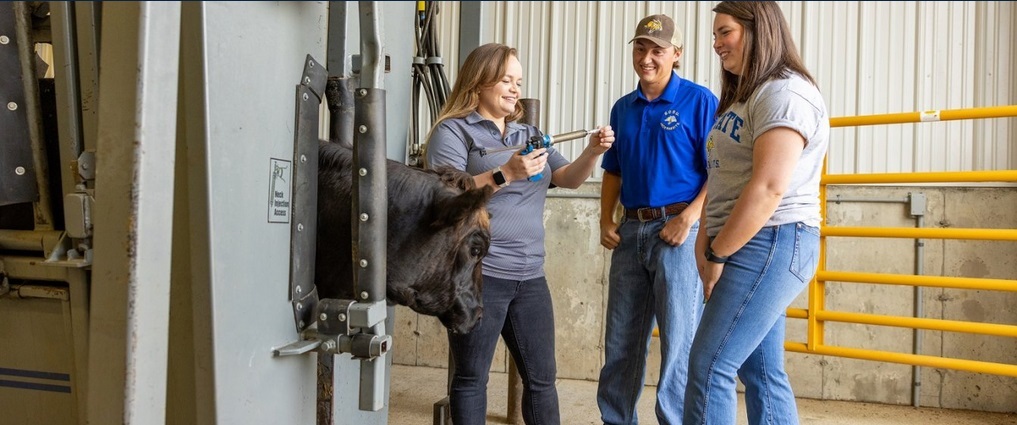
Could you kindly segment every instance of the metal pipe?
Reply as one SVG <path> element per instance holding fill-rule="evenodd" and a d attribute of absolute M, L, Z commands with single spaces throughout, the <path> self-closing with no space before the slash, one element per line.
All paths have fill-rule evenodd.
<path fill-rule="evenodd" d="M 31 38 L 31 23 L 30 18 L 31 12 L 28 8 L 28 2 L 14 2 L 12 6 L 15 17 L 15 36 L 21 68 L 22 80 L 24 94 L 23 105 L 29 136 L 32 152 L 32 158 L 39 198 L 35 205 L 35 229 L 42 230 L 50 230 L 54 228 L 52 205 L 46 147 L 43 137 L 41 110 L 38 81 L 36 75 L 34 42 Z"/>
<path fill-rule="evenodd" d="M 839 203 L 843 202 L 856 203 L 906 203 L 910 200 L 906 197 L 887 197 L 883 198 L 873 197 L 849 197 L 838 195 L 831 199 L 828 198 L 826 202 L 831 203 Z"/>
<path fill-rule="evenodd" d="M 523 424 L 522 407 L 522 402 L 523 384 L 515 360 L 510 356 L 509 360 L 507 406 L 507 419 L 510 424 Z M 540 99 L 526 98 L 518 100 L 524 112 L 518 122 L 536 127 L 539 127 L 540 115 Z"/>
<path fill-rule="evenodd" d="M 1017 338 L 1017 325 L 1008 325 L 992 323 L 975 323 L 967 321 L 921 318 L 861 313 L 837 311 L 821 311 L 815 313 L 816 318 L 823 321 L 832 321 L 844 323 L 860 324 L 907 328 L 915 328 L 927 330 L 955 332 L 1004 337 Z"/>
<path fill-rule="evenodd" d="M 74 2 L 52 2 L 51 7 L 51 17 L 54 43 L 53 43 L 55 70 L 55 78 L 58 118 L 58 137 L 60 144 L 60 164 L 72 164 L 82 152 L 84 144 L 83 138 L 77 44 L 75 10 Z M 74 193 L 76 184 L 75 173 L 68 167 L 61 172 L 61 181 L 63 193 Z"/>
<path fill-rule="evenodd" d="M 919 229 L 908 227 L 901 228 L 889 227 L 840 227 L 829 226 L 821 228 L 821 236 L 853 237 L 907 238 L 912 239 L 920 238 L 998 241 L 1017 241 L 1017 229 L 983 229 L 961 228 L 925 228 Z"/>
<path fill-rule="evenodd" d="M 355 280 L 357 298 L 359 302 L 385 301 L 386 287 L 386 271 L 387 209 L 385 93 L 380 87 L 380 41 L 378 29 L 378 16 L 373 2 L 360 2 L 361 40 L 363 66 L 361 82 L 363 86 L 355 92 L 355 133 L 354 154 L 357 170 L 354 174 L 353 197 L 357 211 L 353 218 L 354 240 L 357 244 L 354 251 L 360 254 L 360 258 L 354 258 L 359 278 Z"/>
<path fill-rule="evenodd" d="M 358 79 L 352 75 L 348 61 L 347 41 L 349 28 L 348 20 L 350 4 L 346 2 L 332 1 L 329 5 L 329 29 L 328 56 L 327 61 L 329 73 L 326 92 L 327 102 L 330 116 L 329 140 L 352 149 L 354 136 L 354 101 L 353 92 L 356 86 Z"/>
<path fill-rule="evenodd" d="M 903 364 L 916 364 L 929 367 L 951 369 L 979 373 L 985 373 L 1003 376 L 1017 377 L 1017 365 L 962 359 L 946 358 L 934 356 L 883 351 L 824 345 L 817 346 L 813 349 L 808 348 L 805 343 L 786 341 L 784 346 L 786 351 L 813 354 L 824 355 Z"/>
<path fill-rule="evenodd" d="M 921 366 L 913 364 L 912 369 L 913 377 L 912 388 L 912 404 L 915 408 L 920 406 L 921 372 Z M 924 272 L 924 241 L 921 239 L 915 239 L 915 276 L 921 276 Z M 914 286 L 914 316 L 917 318 L 924 318 L 923 286 Z M 921 351 L 921 347 L 923 342 L 923 330 L 916 328 L 913 331 L 913 353 L 918 355 Z M 916 222 L 915 224 L 916 228 L 922 228 L 924 224 L 924 218 L 921 214 L 915 217 Z"/>
<path fill-rule="evenodd" d="M 329 115 L 329 129 L 328 140 L 353 149 L 354 137 L 354 101 L 352 93 L 353 82 L 357 80 L 351 76 L 348 46 L 347 41 L 351 39 L 349 32 L 350 2 L 330 1 L 328 8 L 328 22 L 326 67 L 328 74 L 325 93 Z M 335 406 L 335 397 L 334 384 L 336 355 L 317 355 L 317 407 L 316 416 L 318 425 L 331 425 L 336 423 L 333 417 Z"/>
<path fill-rule="evenodd" d="M 330 120 L 329 141 L 339 143 L 344 147 L 352 148 L 354 136 L 354 99 L 352 86 L 356 84 L 355 79 L 341 76 L 333 76 L 328 79 L 326 94 Z"/>
<path fill-rule="evenodd" d="M 982 182 L 1017 182 L 1017 170 L 1001 170 L 997 171 L 935 172 L 909 173 L 880 173 L 858 174 L 826 174 L 821 179 L 822 184 L 857 184 L 918 183 L 959 183 Z"/>
<path fill-rule="evenodd" d="M 976 278 L 939 276 L 916 276 L 907 274 L 870 273 L 856 272 L 834 271 L 825 270 L 817 272 L 817 279 L 821 281 L 849 282 L 908 286 L 921 285 L 919 286 L 973 290 L 983 290 L 1017 292 L 1017 281 L 1006 279 Z"/>
<path fill-rule="evenodd" d="M 354 156 L 357 169 L 354 173 L 353 198 L 356 202 L 352 225 L 355 246 L 354 253 L 360 257 L 354 259 L 358 277 L 355 281 L 358 302 L 384 301 L 386 292 L 386 273 L 387 255 L 386 251 L 387 229 L 387 193 L 385 145 L 385 94 L 383 90 L 369 89 L 358 89 L 356 93 L 355 132 Z"/>
<path fill-rule="evenodd" d="M 0 250 L 11 250 L 41 252 L 48 252 L 50 248 L 58 242 L 63 232 L 54 230 L 14 230 L 0 229 Z"/>
<path fill-rule="evenodd" d="M 835 117 L 830 119 L 830 127 L 864 126 L 870 125 L 912 123 L 989 118 L 1012 117 L 1017 116 L 1017 105 L 1000 106 L 949 110 L 931 110 L 927 111 L 844 117 Z"/>
<path fill-rule="evenodd" d="M 907 203 L 912 205 L 912 215 L 916 221 L 915 226 L 918 230 L 924 227 L 923 215 L 925 211 L 915 212 L 914 195 L 910 194 L 905 198 L 844 197 L 837 195 L 834 199 L 826 201 L 836 203 L 845 202 L 868 203 Z M 920 406 L 921 366 L 912 364 L 912 404 L 915 408 Z M 922 319 L 924 315 L 923 294 L 923 286 L 916 285 L 913 289 L 913 317 Z M 924 272 L 924 240 L 915 238 L 915 276 L 921 276 Z M 923 331 L 917 327 L 913 329 L 912 354 L 919 355 L 923 340 Z"/>
<path fill-rule="evenodd" d="M 386 102 L 385 91 L 381 88 L 383 73 L 380 44 L 379 17 L 374 2 L 360 1 L 359 5 L 360 17 L 362 62 L 361 86 L 354 94 L 355 104 L 353 153 L 357 170 L 353 174 L 353 197 L 356 214 L 352 218 L 354 246 L 356 272 L 354 282 L 358 302 L 383 306 L 386 300 L 387 234 L 387 211 L 388 199 L 386 161 Z M 377 411 L 383 408 L 387 373 L 386 360 L 384 352 L 379 358 L 361 361 L 359 409 L 365 411 Z M 387 331 L 383 320 L 372 325 L 369 334 L 384 336 Z M 382 309 L 381 319 L 385 319 L 388 310 Z"/>
<path fill-rule="evenodd" d="M 81 151 L 95 151 L 98 134 L 98 123 L 99 63 L 101 51 L 101 35 L 103 2 L 71 2 L 74 6 L 76 23 L 75 28 L 77 78 L 75 82 L 79 85 L 78 91 L 80 104 Z"/>
<path fill-rule="evenodd" d="M 380 44 L 379 17 L 376 8 L 375 2 L 367 1 L 359 1 L 362 63 L 361 80 L 362 88 L 382 88 L 382 82 L 384 70 L 381 65 L 382 57 Z"/>

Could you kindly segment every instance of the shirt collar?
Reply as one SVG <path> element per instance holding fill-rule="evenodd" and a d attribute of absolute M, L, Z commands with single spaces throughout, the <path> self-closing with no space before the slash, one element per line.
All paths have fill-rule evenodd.
<path fill-rule="evenodd" d="M 474 125 L 484 121 L 490 122 L 492 126 L 497 126 L 492 121 L 484 117 L 475 110 L 465 117 L 466 124 Z M 505 136 L 506 138 L 518 131 L 524 130 L 524 126 L 516 121 L 506 121 L 506 132 Z"/>
<path fill-rule="evenodd" d="M 670 103 L 674 103 L 678 93 L 678 89 L 683 81 L 676 71 L 672 70 L 672 75 L 667 85 L 664 90 L 658 98 L 654 100 L 654 102 L 659 101 Z M 632 100 L 640 99 L 646 102 L 647 100 L 640 87 L 637 81 L 636 95 Z"/>

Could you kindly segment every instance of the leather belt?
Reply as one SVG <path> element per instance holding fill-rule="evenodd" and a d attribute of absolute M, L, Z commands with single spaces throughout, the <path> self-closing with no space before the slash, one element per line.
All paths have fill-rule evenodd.
<path fill-rule="evenodd" d="M 680 214 L 689 204 L 685 202 L 679 202 L 661 207 L 648 207 L 636 209 L 625 209 L 625 216 L 630 219 L 637 219 L 642 222 L 657 220 L 666 217 Z"/>

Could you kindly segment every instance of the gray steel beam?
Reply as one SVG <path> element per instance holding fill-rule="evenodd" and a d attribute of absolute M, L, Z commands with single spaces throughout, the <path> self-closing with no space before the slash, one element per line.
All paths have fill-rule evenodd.
<path fill-rule="evenodd" d="M 88 151 L 95 149 L 98 130 L 99 59 L 100 55 L 101 12 L 104 2 L 80 2 L 72 2 L 75 8 L 77 53 L 77 66 L 79 90 L 82 150 Z"/>
<path fill-rule="evenodd" d="M 78 66 L 79 68 L 75 11 L 76 9 L 72 2 L 52 2 L 51 7 L 51 19 L 53 39 L 53 54 L 58 124 L 58 139 L 60 144 L 59 161 L 64 167 L 61 177 L 61 185 L 64 195 L 76 191 L 76 170 L 72 171 L 69 166 L 75 161 L 83 150 L 84 143 L 82 132 L 81 104 Z"/>
<path fill-rule="evenodd" d="M 183 73 L 180 143 L 186 143 L 187 165 L 186 188 L 187 218 L 189 239 L 186 247 L 175 246 L 175 254 L 189 256 L 189 264 L 173 272 L 186 274 L 192 298 L 193 366 L 180 362 L 181 373 L 190 372 L 194 383 L 192 392 L 177 395 L 180 404 L 193 403 L 194 419 L 181 418 L 175 423 L 212 424 L 235 423 L 314 424 L 315 361 L 311 356 L 272 357 L 274 350 L 299 337 L 293 325 L 293 311 L 289 301 L 289 255 L 292 218 L 272 216 L 276 188 L 279 200 L 289 200 L 291 176 L 274 169 L 301 160 L 294 157 L 294 84 L 300 81 L 305 58 L 325 58 L 326 4 L 317 2 L 183 2 L 181 61 Z"/>
<path fill-rule="evenodd" d="M 458 68 L 461 68 L 464 61 L 473 50 L 483 44 L 482 40 L 483 34 L 483 15 L 486 7 L 485 2 L 477 1 L 460 1 L 459 60 Z"/>
<path fill-rule="evenodd" d="M 96 175 L 95 224 L 95 250 L 89 332 L 87 415 L 89 424 L 165 424 L 166 390 L 173 197 L 181 4 L 176 2 L 112 2 L 103 6 L 106 36 L 100 60 L 101 68 L 98 121 L 103 130 L 97 143 L 98 169 Z"/>

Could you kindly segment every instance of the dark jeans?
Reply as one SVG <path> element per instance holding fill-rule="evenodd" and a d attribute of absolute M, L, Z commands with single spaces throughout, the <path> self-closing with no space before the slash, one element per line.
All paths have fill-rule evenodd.
<path fill-rule="evenodd" d="M 554 323 L 552 303 L 546 279 L 542 277 L 523 281 L 507 280 L 484 276 L 483 293 L 484 310 L 482 319 L 474 330 L 467 334 L 449 334 L 450 348 L 455 370 L 450 391 L 451 414 L 454 425 L 486 424 L 488 377 L 499 335 L 503 337 L 508 349 L 515 360 L 523 382 L 522 411 L 525 422 L 531 425 L 560 424 L 557 390 L 555 386 L 556 368 L 554 345 Z"/>

